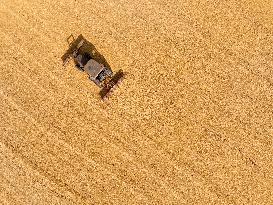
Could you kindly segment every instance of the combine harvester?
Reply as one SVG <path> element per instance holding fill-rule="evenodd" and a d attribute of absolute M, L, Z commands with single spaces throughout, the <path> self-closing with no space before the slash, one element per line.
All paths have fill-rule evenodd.
<path fill-rule="evenodd" d="M 93 46 L 89 46 L 90 48 L 85 51 L 82 48 L 86 45 L 93 45 L 89 42 L 87 42 L 81 35 L 75 40 L 73 36 L 73 41 L 69 44 L 70 48 L 62 58 L 64 67 L 66 66 L 70 59 L 73 59 L 77 68 L 81 71 L 85 72 L 89 75 L 89 79 L 94 82 L 97 86 L 101 88 L 100 95 L 103 101 L 107 100 L 111 96 L 113 92 L 119 85 L 125 77 L 125 73 L 121 70 L 120 70 L 114 75 L 111 69 L 93 58 L 92 55 L 94 49 Z M 69 37 L 68 40 L 69 42 Z"/>

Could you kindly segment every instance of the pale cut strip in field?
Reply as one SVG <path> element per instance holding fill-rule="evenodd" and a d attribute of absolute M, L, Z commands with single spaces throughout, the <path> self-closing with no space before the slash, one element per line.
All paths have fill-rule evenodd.
<path fill-rule="evenodd" d="M 273 14 L 272 1 L 220 1 L 128 0 L 76 1 L 28 0 L 1 0 L 0 5 L 0 162 L 0 203 L 5 204 L 256 204 L 273 204 L 273 149 L 272 145 L 273 129 L 273 29 L 272 20 Z M 92 43 L 104 57 L 113 70 L 123 69 L 129 73 L 126 79 L 107 104 L 101 101 L 98 94 L 99 89 L 89 81 L 86 75 L 76 70 L 71 62 L 67 68 L 62 67 L 61 57 L 68 48 L 66 40 L 71 33 L 76 37 L 81 34 Z"/>

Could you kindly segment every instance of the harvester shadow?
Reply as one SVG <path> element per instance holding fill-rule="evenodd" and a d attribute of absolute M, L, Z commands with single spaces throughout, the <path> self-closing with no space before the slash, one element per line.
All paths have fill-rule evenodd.
<path fill-rule="evenodd" d="M 103 55 L 101 55 L 93 44 L 84 38 L 82 34 L 81 34 L 75 39 L 73 35 L 72 34 L 67 38 L 67 42 L 69 46 L 69 48 L 61 58 L 63 62 L 64 63 L 67 58 L 71 55 L 73 51 L 82 40 L 84 40 L 84 43 L 82 47 L 80 48 L 81 52 L 85 53 L 86 52 L 90 54 L 93 59 L 111 69 L 112 70 L 110 66 L 106 60 Z"/>

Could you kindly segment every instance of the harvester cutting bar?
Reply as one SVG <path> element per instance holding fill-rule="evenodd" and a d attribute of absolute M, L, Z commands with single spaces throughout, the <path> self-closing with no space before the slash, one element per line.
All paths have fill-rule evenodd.
<path fill-rule="evenodd" d="M 125 77 L 126 73 L 125 73 L 121 70 L 119 70 L 108 83 L 104 86 L 100 92 L 101 97 L 103 101 L 107 100 L 113 93 L 115 89 L 119 86 Z"/>

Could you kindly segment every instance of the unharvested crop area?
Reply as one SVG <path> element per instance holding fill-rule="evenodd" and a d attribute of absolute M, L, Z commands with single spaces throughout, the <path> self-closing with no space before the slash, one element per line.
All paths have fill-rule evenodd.
<path fill-rule="evenodd" d="M 81 0 L 0 0 L 0 204 L 186 204 L 239 204 L 249 204 L 266 205 L 273 204 L 273 147 L 273 45 L 272 8 L 271 1 L 237 0 L 180 0 L 103 0 L 99 1 Z M 114 71 L 122 69 L 129 73 L 127 78 L 107 103 L 102 102 L 98 94 L 99 88 L 89 81 L 86 75 L 78 71 L 71 62 L 67 67 L 63 67 L 61 57 L 69 47 L 66 40 L 72 34 L 76 37 L 81 34 L 92 43 Z"/>

